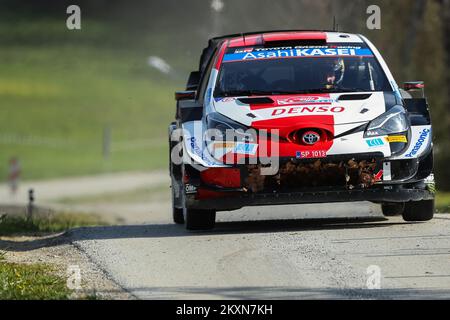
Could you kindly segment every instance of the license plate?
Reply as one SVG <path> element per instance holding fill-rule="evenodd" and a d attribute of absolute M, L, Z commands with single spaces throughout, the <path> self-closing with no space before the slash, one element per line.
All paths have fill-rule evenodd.
<path fill-rule="evenodd" d="M 321 150 L 315 150 L 313 151 L 301 151 L 297 152 L 296 157 L 298 159 L 309 159 L 322 158 L 326 158 L 327 156 L 327 151 Z"/>

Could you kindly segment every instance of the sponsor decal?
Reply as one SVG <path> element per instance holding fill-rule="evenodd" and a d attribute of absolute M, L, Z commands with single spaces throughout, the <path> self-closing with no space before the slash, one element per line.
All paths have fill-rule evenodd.
<path fill-rule="evenodd" d="M 260 52 L 268 51 L 281 50 L 303 49 L 330 49 L 328 48 L 337 49 L 356 49 L 358 50 L 363 48 L 360 46 L 339 45 L 328 45 L 324 46 L 314 45 L 300 45 L 298 46 L 292 46 L 272 47 L 265 47 L 253 48 L 252 52 L 253 51 Z"/>
<path fill-rule="evenodd" d="M 186 194 L 192 194 L 197 192 L 197 187 L 193 185 L 187 184 L 185 187 Z"/>
<path fill-rule="evenodd" d="M 212 94 L 212 90 L 213 89 L 209 88 L 206 93 L 205 101 L 206 100 L 209 104 L 209 101 L 211 101 Z"/>
<path fill-rule="evenodd" d="M 226 97 L 224 98 L 216 98 L 215 101 L 218 102 L 222 102 L 226 103 L 228 102 L 232 102 L 236 101 L 236 98 L 232 97 Z"/>
<path fill-rule="evenodd" d="M 436 191 L 435 181 L 434 174 L 432 174 L 424 180 L 425 184 L 426 184 L 427 188 L 430 192 L 434 194 Z"/>
<path fill-rule="evenodd" d="M 190 140 L 190 145 L 194 153 L 198 156 L 209 165 L 214 165 L 214 163 L 207 158 L 203 153 L 202 149 L 198 146 L 197 141 L 198 140 L 194 137 L 193 136 Z"/>
<path fill-rule="evenodd" d="M 367 143 L 369 147 L 377 147 L 385 145 L 384 140 L 380 138 L 378 138 L 374 139 L 366 140 L 366 144 Z"/>
<path fill-rule="evenodd" d="M 217 142 L 212 145 L 214 152 L 216 152 L 221 151 L 225 153 L 231 152 L 236 154 L 255 155 L 257 150 L 258 146 L 257 144 L 246 143 L 224 142 Z"/>
<path fill-rule="evenodd" d="M 334 102 L 334 100 L 330 98 L 317 96 L 307 96 L 303 97 L 297 97 L 282 99 L 278 99 L 277 101 L 278 105 L 286 105 L 305 104 L 315 104 L 313 103 L 320 104 L 330 103 Z"/>
<path fill-rule="evenodd" d="M 243 52 L 226 54 L 224 57 L 223 62 L 240 61 L 249 61 L 265 59 L 293 58 L 310 57 L 336 57 L 347 56 L 351 57 L 364 56 L 374 56 L 370 49 L 354 48 L 343 48 L 345 47 L 338 48 L 310 47 L 308 48 L 284 48 L 261 51 Z"/>
<path fill-rule="evenodd" d="M 326 158 L 327 156 L 327 151 L 323 150 L 315 150 L 313 151 L 300 151 L 296 152 L 296 158 L 299 159 L 305 159 L 322 158 Z"/>
<path fill-rule="evenodd" d="M 424 129 L 421 133 L 417 142 L 414 147 L 409 154 L 406 154 L 405 157 L 411 158 L 415 156 L 419 152 L 423 145 L 427 140 L 428 136 L 430 135 L 431 131 L 430 129 Z"/>
<path fill-rule="evenodd" d="M 389 143 L 407 143 L 408 141 L 406 136 L 404 135 L 400 135 L 398 136 L 390 136 L 386 137 L 386 141 Z"/>
<path fill-rule="evenodd" d="M 236 144 L 233 142 L 217 142 L 213 144 L 213 148 L 214 150 L 219 149 L 232 149 L 234 148 Z"/>
<path fill-rule="evenodd" d="M 382 180 L 383 176 L 383 170 L 380 170 L 374 177 L 377 182 Z"/>
<path fill-rule="evenodd" d="M 233 150 L 233 153 L 238 154 L 251 155 L 255 155 L 257 151 L 258 146 L 257 144 L 241 143 L 236 143 L 236 144 Z"/>
<path fill-rule="evenodd" d="M 371 136 L 378 136 L 381 135 L 377 132 L 379 131 L 366 131 L 366 135 L 370 137 Z"/>
<path fill-rule="evenodd" d="M 237 49 L 236 48 L 235 53 L 248 53 L 253 52 L 254 48 L 245 48 L 243 49 Z"/>
<path fill-rule="evenodd" d="M 274 109 L 271 116 L 290 115 L 294 114 L 311 113 L 341 113 L 345 111 L 345 107 L 337 106 L 294 106 L 296 107 Z"/>
<path fill-rule="evenodd" d="M 195 153 L 196 154 L 201 157 L 203 156 L 202 150 L 199 148 L 196 142 L 197 139 L 194 137 L 192 137 L 190 141 L 191 143 L 191 147 L 192 149 Z"/>

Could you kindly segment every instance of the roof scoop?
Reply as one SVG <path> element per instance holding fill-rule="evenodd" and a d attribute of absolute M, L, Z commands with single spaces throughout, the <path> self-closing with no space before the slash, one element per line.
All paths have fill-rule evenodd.
<path fill-rule="evenodd" d="M 240 102 L 247 105 L 254 104 L 260 105 L 267 104 L 273 104 L 274 102 L 274 100 L 269 97 L 250 97 L 246 98 L 242 98 L 236 99 Z"/>
<path fill-rule="evenodd" d="M 326 42 L 327 38 L 327 34 L 324 32 L 288 32 L 286 33 L 268 33 L 263 35 L 264 43 L 276 42 L 287 41 L 300 41 L 311 40 L 322 41 Z"/>
<path fill-rule="evenodd" d="M 352 101 L 365 100 L 369 99 L 372 95 L 373 94 L 344 94 L 340 96 L 339 96 L 337 100 L 340 101 Z"/>

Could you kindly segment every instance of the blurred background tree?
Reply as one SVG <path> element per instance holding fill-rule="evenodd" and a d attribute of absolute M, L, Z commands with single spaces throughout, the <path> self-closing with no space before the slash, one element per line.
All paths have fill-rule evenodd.
<path fill-rule="evenodd" d="M 340 30 L 365 34 L 382 52 L 399 84 L 409 80 L 425 80 L 434 124 L 437 178 L 440 188 L 450 190 L 450 94 L 448 88 L 450 81 L 450 0 L 358 0 L 354 1 L 338 0 L 223 0 L 224 6 L 220 12 L 213 12 L 211 1 L 201 0 L 180 1 L 176 0 L 155 1 L 95 0 L 61 1 L 43 0 L 0 0 L 0 58 L 6 66 L 0 76 L 0 99 L 3 111 L 0 119 L 1 173 L 5 173 L 6 159 L 16 154 L 24 158 L 24 178 L 45 178 L 53 176 L 165 167 L 166 156 L 165 143 L 166 126 L 173 115 L 173 91 L 182 87 L 188 72 L 197 66 L 199 55 L 208 38 L 215 35 L 273 29 L 331 29 L 335 16 Z M 66 9 L 69 4 L 78 4 L 82 11 L 82 31 L 68 31 L 65 27 Z M 104 126 L 112 126 L 113 147 L 111 159 L 105 160 L 98 151 Z M 370 30 L 366 29 L 367 7 L 373 4 L 380 6 L 382 14 L 382 30 Z M 148 56 L 159 56 L 173 68 L 175 74 L 165 75 L 147 66 Z M 24 138 L 32 135 L 47 143 L 49 138 L 62 138 L 66 149 L 43 143 L 38 147 Z M 29 125 L 40 121 L 43 126 Z"/>

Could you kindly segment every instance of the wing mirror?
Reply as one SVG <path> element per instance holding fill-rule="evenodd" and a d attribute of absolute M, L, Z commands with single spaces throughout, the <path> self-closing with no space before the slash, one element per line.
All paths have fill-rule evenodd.
<path fill-rule="evenodd" d="M 177 91 L 179 92 L 175 92 L 175 100 L 177 101 L 190 100 L 194 100 L 196 95 L 196 91 Z"/>
<path fill-rule="evenodd" d="M 199 71 L 195 71 L 190 73 L 186 87 L 186 90 L 197 90 L 200 82 L 201 75 Z"/>
<path fill-rule="evenodd" d="M 404 90 L 408 92 L 415 91 L 422 91 L 422 96 L 425 97 L 425 83 L 422 81 L 412 81 L 410 82 L 405 82 L 404 85 Z"/>

